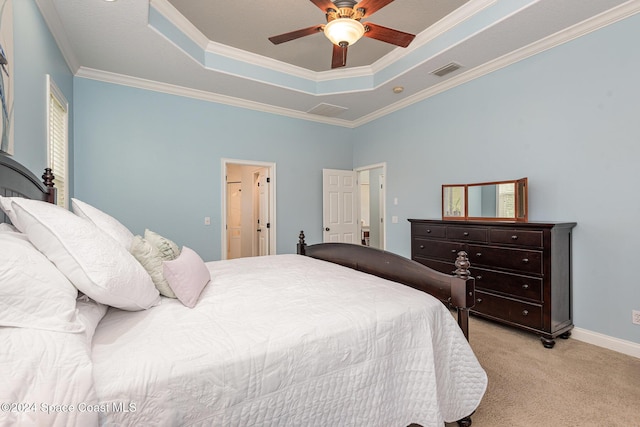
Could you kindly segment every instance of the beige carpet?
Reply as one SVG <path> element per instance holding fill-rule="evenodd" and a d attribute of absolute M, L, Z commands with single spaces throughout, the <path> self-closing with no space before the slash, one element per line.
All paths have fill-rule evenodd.
<path fill-rule="evenodd" d="M 569 338 L 568 340 L 557 339 L 554 349 L 545 349 L 537 336 L 473 317 L 470 323 L 470 343 L 487 374 L 489 380 L 487 392 L 472 419 L 474 427 L 495 427 L 499 426 L 520 427 L 567 427 L 571 426 L 624 427 L 640 427 L 640 359 L 629 356 Z M 450 427 L 458 424 L 446 424 Z"/>

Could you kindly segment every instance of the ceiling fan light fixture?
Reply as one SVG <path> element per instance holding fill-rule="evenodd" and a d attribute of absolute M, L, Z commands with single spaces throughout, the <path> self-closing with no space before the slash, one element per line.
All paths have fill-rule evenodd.
<path fill-rule="evenodd" d="M 364 25 L 360 22 L 354 19 L 348 18 L 339 18 L 331 21 L 326 24 L 324 30 L 325 36 L 334 44 L 338 46 L 342 46 L 346 45 L 349 46 L 355 43 L 364 35 L 365 31 Z"/>

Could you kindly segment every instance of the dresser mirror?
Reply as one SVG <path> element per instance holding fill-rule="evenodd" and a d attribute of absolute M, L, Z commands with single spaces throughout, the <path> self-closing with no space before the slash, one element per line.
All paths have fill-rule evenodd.
<path fill-rule="evenodd" d="M 466 185 L 442 185 L 442 215 L 443 219 L 465 219 L 466 215 Z"/>
<path fill-rule="evenodd" d="M 494 220 L 527 222 L 527 202 L 528 196 L 527 191 L 528 187 L 527 178 L 523 178 L 518 180 L 502 181 L 467 184 L 442 185 L 442 219 L 473 220 Z"/>

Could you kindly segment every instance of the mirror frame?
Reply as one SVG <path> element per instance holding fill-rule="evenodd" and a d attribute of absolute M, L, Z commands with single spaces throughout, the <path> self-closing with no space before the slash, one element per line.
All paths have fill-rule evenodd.
<path fill-rule="evenodd" d="M 442 185 L 442 220 L 464 220 L 487 221 L 501 221 L 524 222 L 528 222 L 528 180 L 526 177 L 517 180 L 513 180 L 486 182 L 467 184 L 448 184 Z M 468 203 L 468 193 L 469 187 L 474 187 L 488 185 L 509 184 L 514 183 L 515 198 L 514 203 L 516 212 L 514 217 L 485 217 L 469 216 Z M 460 215 L 453 215 L 446 209 L 450 203 L 451 192 L 458 187 L 463 194 L 463 207 L 460 211 Z"/>

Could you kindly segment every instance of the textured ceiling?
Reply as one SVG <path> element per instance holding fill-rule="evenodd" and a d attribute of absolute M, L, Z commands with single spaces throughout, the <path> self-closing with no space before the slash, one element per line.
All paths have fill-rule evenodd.
<path fill-rule="evenodd" d="M 349 48 L 346 67 L 330 70 L 332 44 L 320 33 L 278 45 L 271 44 L 267 37 L 326 22 L 323 13 L 309 0 L 238 1 L 232 2 L 191 0 L 35 0 L 73 73 L 77 76 L 198 98 L 226 104 L 342 126 L 355 127 L 460 84 L 595 30 L 640 11 L 640 0 L 396 0 L 367 18 L 374 23 L 418 35 L 408 48 L 398 48 L 380 41 L 364 38 Z M 433 71 L 452 62 L 461 64 L 459 69 L 442 77 L 434 76 Z M 404 88 L 400 93 L 393 92 L 395 87 Z"/>
<path fill-rule="evenodd" d="M 212 1 L 190 0 L 169 0 L 170 3 L 209 39 L 233 47 L 257 54 L 266 56 L 304 68 L 315 71 L 326 71 L 330 69 L 332 44 L 321 32 L 316 34 L 275 46 L 269 41 L 268 37 L 315 25 L 326 23 L 325 14 L 309 0 L 279 1 L 240 1 L 225 3 Z M 363 20 L 413 34 L 420 33 L 458 8 L 469 0 L 396 0 Z M 347 68 L 370 65 L 392 51 L 395 46 L 372 39 L 364 38 L 348 49 Z"/>

